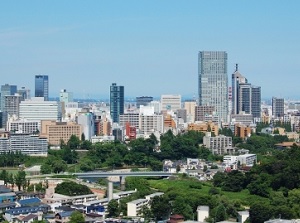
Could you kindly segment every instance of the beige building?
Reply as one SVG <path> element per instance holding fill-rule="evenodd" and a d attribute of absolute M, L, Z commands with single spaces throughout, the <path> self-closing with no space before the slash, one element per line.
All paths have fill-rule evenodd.
<path fill-rule="evenodd" d="M 192 100 L 188 101 L 185 101 L 184 104 L 184 109 L 186 109 L 187 113 L 187 121 L 188 123 L 192 123 L 195 122 L 195 113 L 196 101 Z"/>
<path fill-rule="evenodd" d="M 73 135 L 74 135 L 81 139 L 82 129 L 81 125 L 71 122 L 59 122 L 47 120 L 43 120 L 41 123 L 41 132 L 40 136 L 48 139 L 48 143 L 51 145 L 60 145 L 61 140 L 62 140 L 66 143 L 68 142 L 72 134 Z"/>
<path fill-rule="evenodd" d="M 193 130 L 194 131 L 199 131 L 204 133 L 208 132 L 208 131 L 210 127 L 210 131 L 216 136 L 218 135 L 219 131 L 218 125 L 210 121 L 211 122 L 200 122 L 192 123 L 188 125 L 188 129 L 189 131 Z"/>
<path fill-rule="evenodd" d="M 251 127 L 245 125 L 239 124 L 235 124 L 235 128 L 234 135 L 238 137 L 243 138 L 243 139 L 247 137 L 250 137 L 252 132 Z"/>

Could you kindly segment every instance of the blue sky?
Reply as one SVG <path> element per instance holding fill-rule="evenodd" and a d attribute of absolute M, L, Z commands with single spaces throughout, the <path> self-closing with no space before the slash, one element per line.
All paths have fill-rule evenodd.
<path fill-rule="evenodd" d="M 0 14 L 0 83 L 16 84 L 30 88 L 32 96 L 34 92 L 34 74 L 49 74 L 50 97 L 58 96 L 60 89 L 64 88 L 74 93 L 74 97 L 87 98 L 109 98 L 109 85 L 114 82 L 125 87 L 125 94 L 132 97 L 145 95 L 156 96 L 163 94 L 179 94 L 187 96 L 197 95 L 197 65 L 198 50 L 219 50 L 228 52 L 228 72 L 229 80 L 235 68 L 235 63 L 239 63 L 240 72 L 253 84 L 262 87 L 262 97 L 267 98 L 273 96 L 291 98 L 300 98 L 299 90 L 300 70 L 300 13 L 300 1 L 254 0 L 249 1 L 237 0 L 191 0 L 187 1 L 149 0 L 91 1 L 62 0 L 42 1 L 19 1 L 1 1 Z"/>

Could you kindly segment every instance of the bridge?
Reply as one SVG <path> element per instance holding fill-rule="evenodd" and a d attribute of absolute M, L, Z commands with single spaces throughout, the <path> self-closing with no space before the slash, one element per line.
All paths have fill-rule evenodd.
<path fill-rule="evenodd" d="M 130 172 L 114 171 L 106 172 L 94 171 L 96 172 L 76 173 L 67 173 L 49 174 L 45 174 L 29 176 L 26 176 L 26 179 L 42 178 L 46 178 L 48 177 L 52 178 L 56 176 L 60 176 L 60 178 L 64 178 L 61 176 L 66 176 L 66 178 L 70 178 L 71 176 L 75 176 L 75 177 L 84 179 L 85 178 L 105 178 L 113 176 L 117 176 L 121 178 L 123 177 L 132 176 L 140 176 L 159 177 L 168 177 L 173 175 L 172 173 L 160 171 L 150 171 L 142 172 L 144 171 L 136 172 Z"/>
<path fill-rule="evenodd" d="M 131 176 L 141 176 L 158 177 L 168 177 L 173 175 L 172 173 L 160 171 L 152 171 L 142 172 L 144 171 L 136 172 L 125 172 L 117 171 L 114 171 L 110 172 L 96 172 L 78 173 L 73 173 L 73 175 L 79 178 L 104 178 L 112 176 L 124 177 Z"/>

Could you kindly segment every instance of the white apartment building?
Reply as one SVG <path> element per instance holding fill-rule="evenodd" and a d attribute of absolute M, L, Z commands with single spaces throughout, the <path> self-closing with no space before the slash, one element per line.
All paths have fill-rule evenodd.
<path fill-rule="evenodd" d="M 34 121 L 41 120 L 52 120 L 61 121 L 61 107 L 59 102 L 55 101 L 44 101 L 44 97 L 33 97 L 29 100 L 21 101 L 20 105 L 19 116 L 20 119 L 24 119 L 32 121 L 33 119 Z"/>
<path fill-rule="evenodd" d="M 255 154 L 243 154 L 245 155 L 240 155 L 237 157 L 237 161 L 240 162 L 240 165 L 251 166 L 253 166 L 257 161 L 257 155 Z"/>
<path fill-rule="evenodd" d="M 160 113 L 162 109 L 161 110 L 161 105 L 160 101 L 151 101 L 149 104 L 149 106 L 154 108 L 154 113 L 159 114 Z"/>
<path fill-rule="evenodd" d="M 149 136 L 151 133 L 158 132 L 162 133 L 163 131 L 163 116 L 161 115 L 141 115 L 139 120 L 139 124 L 140 128 L 139 127 L 140 132 L 138 133 L 146 135 L 148 134 Z"/>
<path fill-rule="evenodd" d="M 130 126 L 135 126 L 138 130 L 139 126 L 139 113 L 125 113 L 127 114 L 122 114 L 119 116 L 119 120 L 120 126 L 126 126 L 126 123 L 130 123 Z"/>
<path fill-rule="evenodd" d="M 233 156 L 227 155 L 223 157 L 223 162 L 225 165 L 229 165 L 237 163 L 237 156 Z"/>
<path fill-rule="evenodd" d="M 198 206 L 197 209 L 197 221 L 200 222 L 205 222 L 205 219 L 209 217 L 209 206 Z"/>
<path fill-rule="evenodd" d="M 38 138 L 40 137 L 36 135 L 24 134 L 12 134 L 7 138 L 1 138 L 0 141 L 0 153 L 12 151 L 13 152 L 19 151 L 23 154 L 26 154 L 32 156 L 47 156 L 48 150 L 48 144 L 47 139 L 43 138 Z"/>
<path fill-rule="evenodd" d="M 94 118 L 92 113 L 86 112 L 88 113 L 80 113 L 77 118 L 77 124 L 81 125 L 83 130 L 84 131 L 82 131 L 84 135 L 86 140 L 90 140 L 93 135 L 94 137 L 95 133 L 95 127 Z"/>
<path fill-rule="evenodd" d="M 161 110 L 168 110 L 177 111 L 175 110 L 181 109 L 181 95 L 161 95 Z"/>
<path fill-rule="evenodd" d="M 92 136 L 91 139 L 91 141 L 93 144 L 98 142 L 102 143 L 109 142 L 113 142 L 115 140 L 115 136 Z"/>
<path fill-rule="evenodd" d="M 230 154 L 233 152 L 232 143 L 232 137 L 229 137 L 222 135 L 217 136 L 213 137 L 211 136 L 211 132 L 207 132 L 205 136 L 203 138 L 203 144 L 205 147 L 210 149 L 213 154 L 223 155 L 224 154 Z"/>
<path fill-rule="evenodd" d="M 143 206 L 148 205 L 149 201 L 150 200 L 144 199 L 137 199 L 139 200 L 135 200 L 127 203 L 127 216 L 134 217 L 136 217 L 140 215 L 142 213 L 139 213 Z"/>
<path fill-rule="evenodd" d="M 41 122 L 39 121 L 32 121 L 21 119 L 17 120 L 19 119 L 10 118 L 7 122 L 7 129 L 9 132 L 20 133 L 26 133 L 31 134 L 41 130 Z"/>
<path fill-rule="evenodd" d="M 127 203 L 127 216 L 134 217 L 140 216 L 141 215 L 140 211 L 144 206 L 149 205 L 149 201 L 155 197 L 157 196 L 161 196 L 165 193 L 159 192 L 158 192 L 145 196 L 145 199 L 138 199 Z"/>

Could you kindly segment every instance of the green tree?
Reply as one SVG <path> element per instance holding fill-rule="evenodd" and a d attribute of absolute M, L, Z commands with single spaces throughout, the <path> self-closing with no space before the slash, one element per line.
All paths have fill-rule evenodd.
<path fill-rule="evenodd" d="M 215 221 L 217 222 L 226 220 L 227 216 L 225 206 L 222 204 L 221 204 L 217 206 L 215 212 Z"/>
<path fill-rule="evenodd" d="M 171 208 L 169 204 L 168 206 L 169 201 L 168 200 L 165 196 L 155 196 L 150 202 L 151 211 L 156 222 L 157 221 L 161 220 L 165 220 L 168 218 L 171 211 Z"/>
<path fill-rule="evenodd" d="M 25 171 L 18 171 L 14 178 L 15 178 L 14 181 L 15 179 L 15 184 L 17 185 L 19 192 L 21 189 L 22 186 L 24 190 L 24 186 L 25 187 L 27 182 L 26 181 L 26 175 Z"/>
<path fill-rule="evenodd" d="M 117 201 L 118 200 L 112 199 L 108 204 L 107 209 L 108 213 L 108 217 L 115 217 L 119 216 L 120 212 L 119 209 L 119 205 Z"/>
<path fill-rule="evenodd" d="M 84 158 L 80 160 L 80 170 L 84 171 L 85 172 L 91 171 L 95 169 L 95 165 L 92 161 L 92 160 L 88 158 Z"/>
<path fill-rule="evenodd" d="M 266 202 L 262 202 L 260 201 L 258 202 L 254 202 L 250 207 L 249 216 L 250 214 L 250 222 L 253 223 L 263 223 L 273 217 L 273 213 L 274 209 Z"/>
<path fill-rule="evenodd" d="M 44 174 L 50 174 L 52 172 L 52 168 L 49 164 L 45 163 L 42 165 L 41 166 L 41 173 Z"/>
<path fill-rule="evenodd" d="M 92 194 L 92 191 L 85 185 L 78 184 L 70 181 L 71 182 L 63 182 L 57 185 L 55 189 L 55 192 L 59 194 L 68 195 L 66 196 L 83 195 Z"/>
<path fill-rule="evenodd" d="M 75 150 L 79 149 L 80 143 L 80 139 L 75 135 L 71 135 L 71 136 L 67 144 L 67 145 L 71 150 Z"/>
<path fill-rule="evenodd" d="M 7 184 L 9 180 L 9 176 L 8 172 L 4 169 L 4 171 L 3 169 L 0 175 L 0 179 L 4 181 L 4 185 L 8 185 Z"/>
<path fill-rule="evenodd" d="M 226 177 L 224 183 L 223 181 L 222 189 L 226 191 L 238 192 L 245 188 L 245 184 L 246 178 L 244 174 L 241 172 L 236 170 L 232 170 L 234 171 L 229 172 Z"/>
<path fill-rule="evenodd" d="M 85 223 L 85 220 L 83 214 L 78 211 L 75 211 L 71 214 L 69 222 L 72 223 Z"/>
<path fill-rule="evenodd" d="M 224 172 L 218 172 L 214 175 L 213 180 L 213 185 L 216 187 L 221 187 L 224 183 L 226 179 L 227 176 L 226 175 Z"/>

